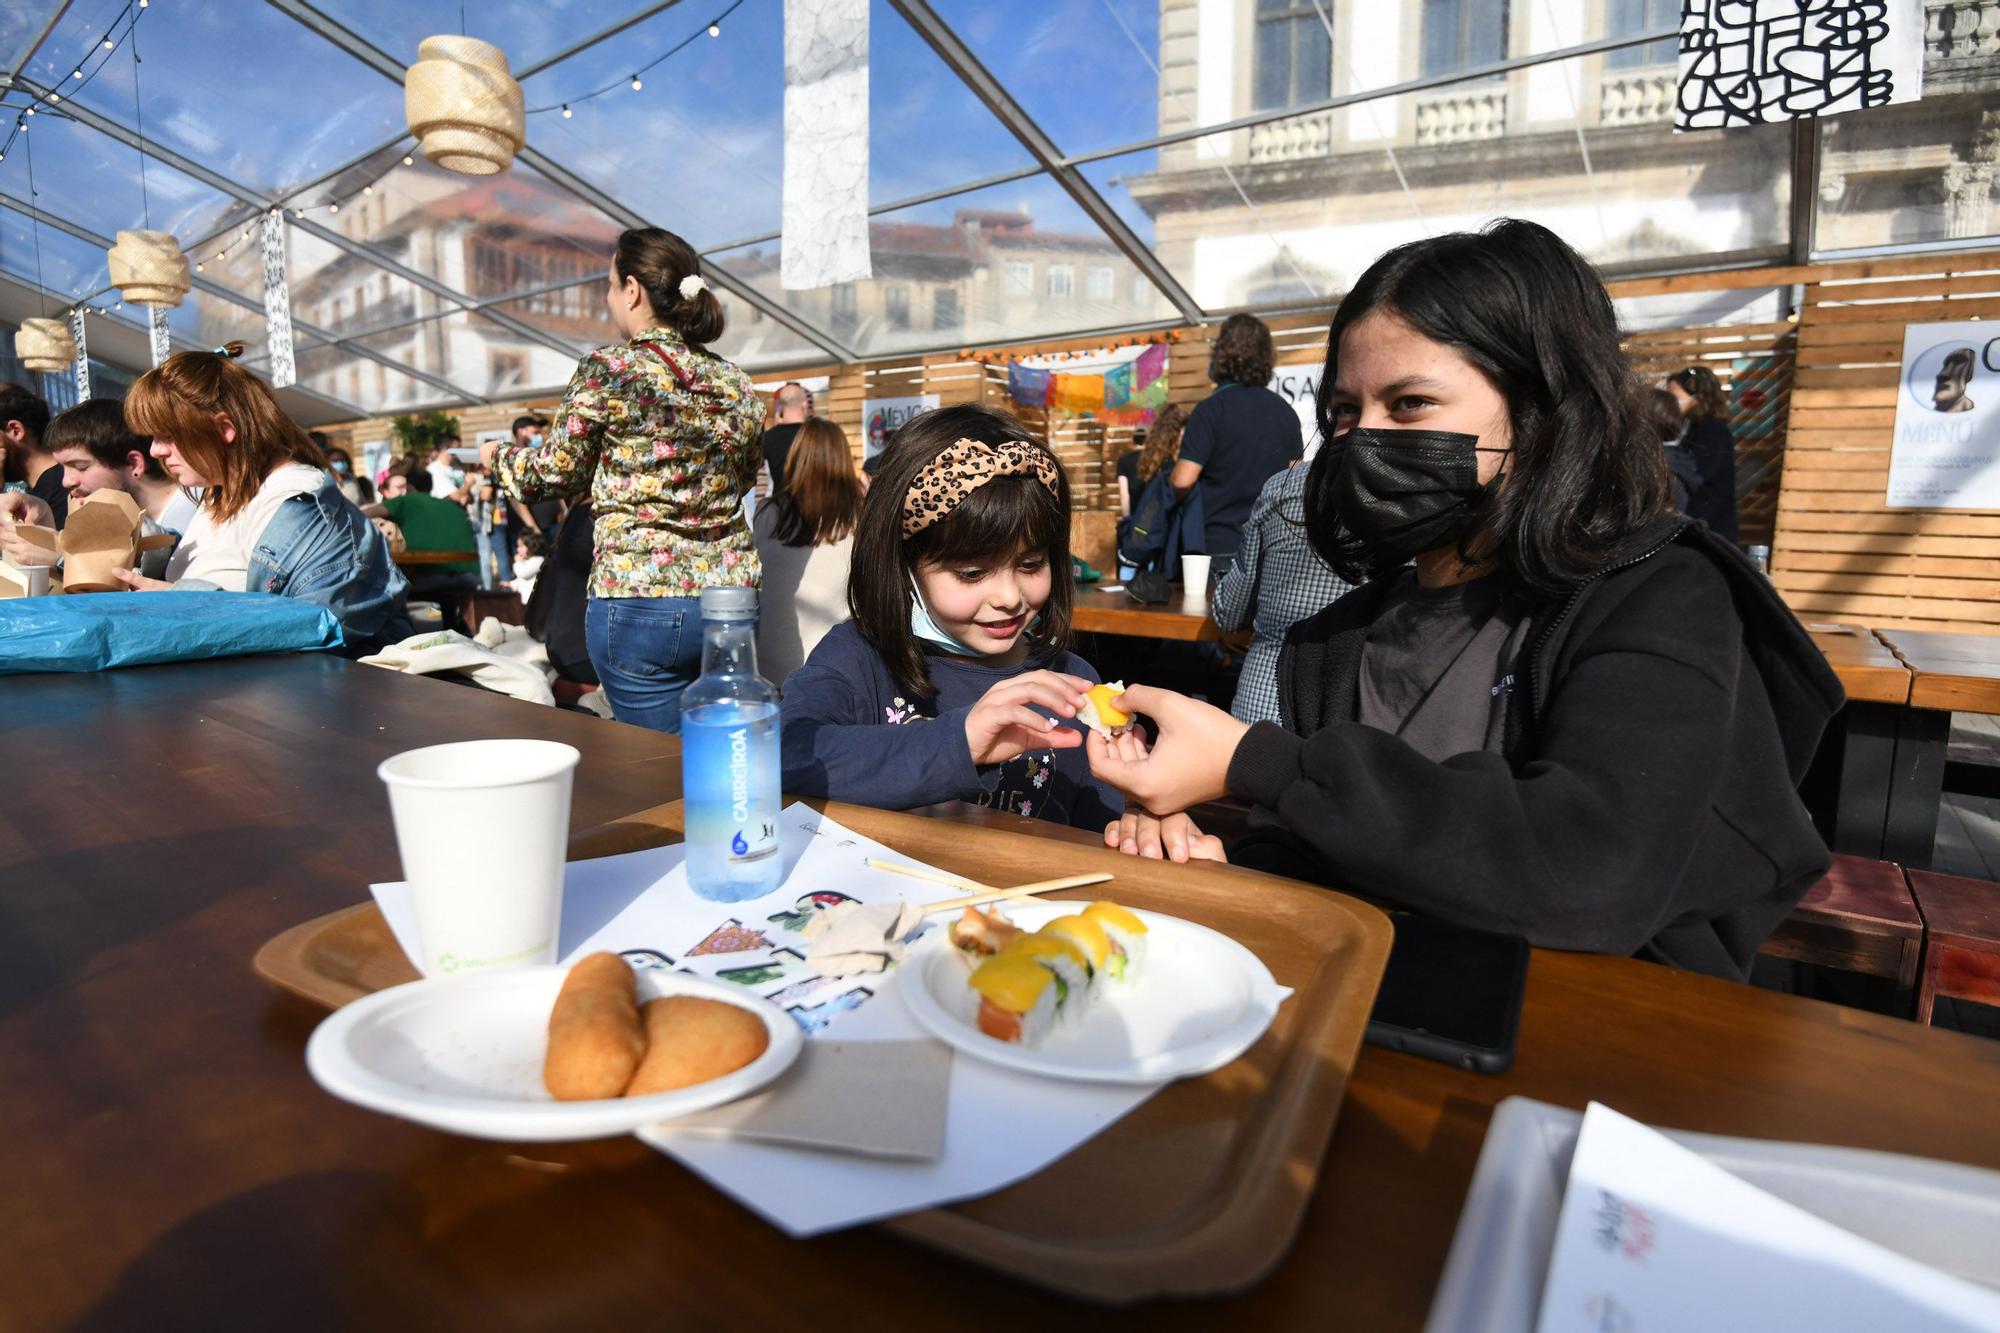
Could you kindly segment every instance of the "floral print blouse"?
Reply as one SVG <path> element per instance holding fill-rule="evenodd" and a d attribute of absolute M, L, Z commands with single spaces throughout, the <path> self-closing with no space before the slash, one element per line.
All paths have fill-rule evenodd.
<path fill-rule="evenodd" d="M 707 586 L 757 586 L 761 571 L 740 501 L 755 482 L 763 408 L 746 373 L 721 358 L 694 349 L 674 330 L 656 325 L 623 344 L 593 350 L 578 363 L 550 431 L 537 445 L 504 444 L 494 456 L 501 489 L 521 500 L 590 494 L 596 529 L 589 595 L 600 598 L 695 597 Z"/>

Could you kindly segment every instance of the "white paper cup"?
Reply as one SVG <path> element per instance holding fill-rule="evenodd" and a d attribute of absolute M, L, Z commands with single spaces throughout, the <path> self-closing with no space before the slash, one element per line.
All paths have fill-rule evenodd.
<path fill-rule="evenodd" d="M 1208 586 L 1212 560 L 1211 555 L 1182 555 L 1182 579 L 1183 601 L 1190 605 L 1198 604 L 1205 608 L 1207 603 Z"/>
<path fill-rule="evenodd" d="M 394 755 L 377 768 L 387 787 L 398 847 L 416 915 L 421 953 L 418 966 L 427 978 L 480 969 L 555 963 L 573 773 L 581 755 L 570 745 L 537 740 L 497 739 L 437 745 Z"/>

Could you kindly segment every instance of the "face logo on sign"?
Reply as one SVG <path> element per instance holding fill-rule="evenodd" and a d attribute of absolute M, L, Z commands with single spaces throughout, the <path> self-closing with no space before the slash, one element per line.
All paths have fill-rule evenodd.
<path fill-rule="evenodd" d="M 1977 405 L 1974 392 L 1976 382 L 2000 371 L 2000 339 L 1993 339 L 1983 350 L 1957 341 L 1938 344 L 1925 350 L 1908 365 L 1906 382 L 1909 393 L 1916 402 L 1934 412 L 1952 414 L 1971 412 Z"/>

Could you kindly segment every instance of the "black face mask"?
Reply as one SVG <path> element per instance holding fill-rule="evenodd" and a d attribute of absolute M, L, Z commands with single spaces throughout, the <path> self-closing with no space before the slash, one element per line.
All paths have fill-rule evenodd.
<path fill-rule="evenodd" d="M 1371 552 L 1377 562 L 1402 563 L 1423 552 L 1458 543 L 1486 517 L 1489 488 L 1478 483 L 1477 435 L 1412 429 L 1353 429 L 1330 440 L 1327 447 L 1337 451 L 1329 497 L 1338 521 Z"/>

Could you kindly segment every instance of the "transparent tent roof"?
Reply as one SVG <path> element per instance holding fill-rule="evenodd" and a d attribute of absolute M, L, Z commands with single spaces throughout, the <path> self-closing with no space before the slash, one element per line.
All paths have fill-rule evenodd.
<path fill-rule="evenodd" d="M 1933 23 L 1923 102 L 1812 126 L 1673 135 L 1675 0 L 869 0 L 871 278 L 809 291 L 782 286 L 783 0 L 9 0 L 0 13 L 0 281 L 59 312 L 79 303 L 137 325 L 109 287 L 102 246 L 121 228 L 171 230 L 201 268 L 195 293 L 168 319 L 175 340 L 197 346 L 241 336 L 265 365 L 264 283 L 256 220 L 282 209 L 301 386 L 356 416 L 557 391 L 582 351 L 612 339 L 601 291 L 612 243 L 626 225 L 665 225 L 700 248 L 730 320 L 718 350 L 756 371 L 1157 327 L 1223 314 L 1323 307 L 1389 245 L 1509 213 L 1546 221 L 1611 272 L 1677 271 L 1787 259 L 1823 249 L 1966 243 L 2000 225 L 2000 208 L 1957 206 L 1949 168 L 1979 152 L 2000 65 Z M 527 97 L 529 148 L 499 177 L 459 177 L 428 164 L 405 132 L 400 80 L 424 36 L 462 27 L 505 50 Z"/>

